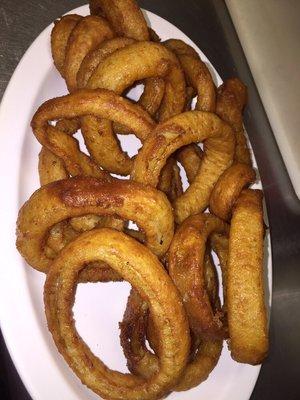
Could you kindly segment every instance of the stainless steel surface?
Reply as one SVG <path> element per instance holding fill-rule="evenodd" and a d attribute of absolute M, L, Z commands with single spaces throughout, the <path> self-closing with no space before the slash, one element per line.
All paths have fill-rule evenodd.
<path fill-rule="evenodd" d="M 271 346 L 269 357 L 262 367 L 258 381 L 251 398 L 253 400 L 296 400 L 300 399 L 299 378 L 300 354 L 299 334 L 300 325 L 300 204 L 294 192 L 256 88 L 224 2 L 220 0 L 170 0 L 158 1 L 144 0 L 139 2 L 141 6 L 165 18 L 177 26 L 189 36 L 204 52 L 216 68 L 223 79 L 233 76 L 239 76 L 249 87 L 249 103 L 245 115 L 245 122 L 260 170 L 269 217 L 272 240 L 274 282 L 270 332 Z M 1 96 L 21 56 L 39 33 L 52 21 L 68 10 L 84 3 L 78 0 L 69 1 L 65 0 L 25 0 L 21 1 L 1 0 L 0 10 L 0 96 Z M 8 384 L 3 390 L 3 399 L 23 400 L 28 398 L 11 365 L 3 343 L 0 363 L 2 363 L 0 370 L 6 376 L 1 385 Z"/>
<path fill-rule="evenodd" d="M 300 198 L 300 144 L 299 137 L 300 115 L 299 111 L 300 105 L 300 82 L 299 78 L 300 62 L 300 50 L 299 46 L 300 30 L 300 2 L 296 0 L 288 0 L 284 1 L 272 0 L 263 1 L 257 0 L 225 0 L 236 29 L 269 120 L 298 198 Z"/>

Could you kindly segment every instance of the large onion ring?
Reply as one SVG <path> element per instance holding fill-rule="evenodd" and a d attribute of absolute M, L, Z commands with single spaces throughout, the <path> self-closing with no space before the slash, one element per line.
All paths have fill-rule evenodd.
<path fill-rule="evenodd" d="M 58 349 L 73 370 L 83 383 L 103 398 L 136 400 L 145 399 L 153 400 L 161 398 L 176 384 L 184 369 L 188 358 L 190 343 L 189 327 L 182 303 L 175 287 L 157 258 L 144 246 L 122 233 L 107 228 L 86 233 L 82 235 L 63 250 L 53 263 L 47 275 L 44 292 L 44 300 L 48 326 Z M 142 297 L 148 302 L 160 339 L 159 369 L 157 373 L 148 380 L 110 370 L 104 363 L 93 354 L 89 348 L 79 336 L 76 330 L 72 310 L 75 299 L 75 291 L 79 272 L 91 261 L 104 261 L 137 289 Z"/>
<path fill-rule="evenodd" d="M 115 180 L 108 182 L 86 177 L 76 177 L 51 183 L 38 189 L 23 206 L 19 213 L 17 224 L 18 228 L 17 237 L 17 248 L 29 264 L 34 268 L 47 273 L 51 262 L 44 253 L 44 246 L 48 231 L 54 225 L 63 220 L 88 214 L 105 215 L 117 215 L 124 219 L 135 221 L 145 234 L 147 246 L 158 256 L 162 256 L 169 247 L 173 234 L 173 218 L 171 206 L 164 194 L 159 191 L 131 181 Z"/>
<path fill-rule="evenodd" d="M 263 243 L 264 231 L 262 201 L 262 192 L 258 190 L 253 190 L 247 189 L 242 192 L 237 201 L 233 210 L 229 241 L 228 271 L 227 278 L 227 295 L 228 323 L 230 340 L 229 345 L 233 359 L 240 362 L 252 364 L 260 364 L 266 355 L 268 350 L 268 333 L 266 313 L 264 298 L 263 271 Z"/>
<path fill-rule="evenodd" d="M 169 156 L 179 148 L 190 143 L 204 141 L 204 156 L 200 168 L 194 181 L 183 195 L 177 198 L 174 203 L 175 218 L 176 222 L 180 223 L 191 214 L 195 214 L 202 211 L 207 207 L 211 192 L 220 175 L 231 165 L 233 158 L 235 143 L 232 129 L 215 115 L 210 113 L 195 111 L 180 114 L 157 126 L 151 135 L 146 141 L 136 157 L 132 174 L 132 179 L 156 187 L 161 170 Z"/>

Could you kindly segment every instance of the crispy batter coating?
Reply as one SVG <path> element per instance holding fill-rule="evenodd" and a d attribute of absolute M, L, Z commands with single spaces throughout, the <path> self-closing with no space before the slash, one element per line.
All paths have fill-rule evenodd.
<path fill-rule="evenodd" d="M 126 36 L 126 37 L 141 41 L 146 40 L 150 40 L 148 26 L 141 10 L 138 6 L 135 0 L 89 0 L 91 14 L 101 15 L 106 17 L 115 31 L 120 36 Z"/>
<path fill-rule="evenodd" d="M 132 179 L 155 187 L 158 183 L 158 180 L 161 170 L 169 156 L 182 146 L 195 142 L 199 142 L 204 141 L 204 156 L 200 168 L 194 181 L 183 195 L 179 196 L 174 203 L 175 218 L 176 222 L 180 223 L 191 214 L 196 214 L 204 210 L 208 204 L 211 192 L 220 175 L 232 164 L 235 144 L 233 133 L 231 128 L 214 114 L 197 111 L 192 111 L 180 114 L 157 126 L 149 138 L 147 138 L 142 148 L 139 152 L 135 160 L 132 175 Z"/>
<path fill-rule="evenodd" d="M 246 164 L 237 163 L 233 165 L 224 172 L 220 177 L 215 186 L 211 194 L 209 207 L 211 212 L 220 218 L 226 221 L 230 218 L 232 209 L 240 194 L 243 189 L 248 186 L 255 181 L 256 176 L 255 172 L 253 168 Z"/>
<path fill-rule="evenodd" d="M 234 162 L 242 163 L 252 166 L 251 157 L 246 138 L 244 132 L 242 116 L 242 112 L 247 100 L 247 87 L 237 78 L 233 78 L 225 81 L 217 90 L 217 100 L 216 113 L 225 121 L 231 125 L 235 133 L 236 139 L 236 144 Z"/>
<path fill-rule="evenodd" d="M 229 329 L 231 355 L 236 361 L 255 365 L 261 363 L 266 356 L 268 349 L 268 333 L 266 313 L 264 298 L 263 275 L 263 242 L 264 232 L 262 202 L 262 192 L 259 190 L 253 190 L 247 189 L 242 192 L 235 205 L 232 216 L 229 243 L 227 290 L 228 323 Z"/>
<path fill-rule="evenodd" d="M 174 285 L 155 255 L 149 249 L 123 233 L 108 229 L 102 229 L 85 233 L 66 247 L 54 261 L 47 275 L 44 291 L 44 301 L 48 326 L 58 349 L 66 361 L 83 383 L 99 395 L 106 399 L 151 400 L 158 399 L 165 395 L 176 383 L 183 372 L 187 362 L 190 348 L 190 339 L 188 323 L 180 297 Z M 85 265 L 93 261 L 103 261 L 111 266 L 115 271 L 132 284 L 149 305 L 160 340 L 159 369 L 150 379 L 143 379 L 131 374 L 124 374 L 111 370 L 99 359 L 92 352 L 80 337 L 76 330 L 72 310 L 74 302 L 78 275 Z"/>
<path fill-rule="evenodd" d="M 185 308 L 189 318 L 190 329 L 198 336 L 205 338 L 223 338 L 227 335 L 223 322 L 223 315 L 221 310 L 219 304 L 212 304 L 208 292 L 206 291 L 205 270 L 205 255 L 207 243 L 211 234 L 217 233 L 229 236 L 229 226 L 217 217 L 209 214 L 198 214 L 188 218 L 180 225 L 175 234 L 168 252 L 168 267 L 169 273 L 173 281 L 180 292 L 184 302 Z"/>
<path fill-rule="evenodd" d="M 216 107 L 216 92 L 214 83 L 209 70 L 206 65 L 200 58 L 197 52 L 193 48 L 182 41 L 177 39 L 170 39 L 162 43 L 167 47 L 173 51 L 177 56 L 180 62 L 184 72 L 188 85 L 194 88 L 198 96 L 196 106 L 196 110 L 214 112 Z"/>
<path fill-rule="evenodd" d="M 64 74 L 69 92 L 71 92 L 77 89 L 77 74 L 81 64 L 86 55 L 104 41 L 113 37 L 114 33 L 105 19 L 97 16 L 86 16 L 79 21 L 71 32 L 67 44 L 64 65 Z"/>
<path fill-rule="evenodd" d="M 135 182 L 114 180 L 110 182 L 86 177 L 77 177 L 51 183 L 37 190 L 20 210 L 17 223 L 17 248 L 26 260 L 32 267 L 44 272 L 48 271 L 51 260 L 47 258 L 44 252 L 45 241 L 48 233 L 52 226 L 64 220 L 88 214 L 105 215 L 117 215 L 126 220 L 134 220 L 145 234 L 147 246 L 158 256 L 162 256 L 168 248 L 172 239 L 174 226 L 171 206 L 164 193 Z"/>
<path fill-rule="evenodd" d="M 78 143 L 76 139 L 48 124 L 48 122 L 56 119 L 65 118 L 71 119 L 88 115 L 86 118 L 92 118 L 91 115 L 107 118 L 113 121 L 127 124 L 139 138 L 144 139 L 153 129 L 154 123 L 148 113 L 140 107 L 110 91 L 101 89 L 95 90 L 82 89 L 72 94 L 53 99 L 46 102 L 38 109 L 33 118 L 31 124 L 35 135 L 41 144 L 46 147 L 56 155 L 62 158 L 67 169 L 71 175 L 83 175 L 109 178 L 109 174 L 101 169 L 91 158 L 79 150 Z M 104 142 L 102 149 L 110 155 L 111 150 L 109 144 Z M 112 153 L 112 163 L 115 163 L 115 155 Z M 99 132 L 96 132 L 95 141 Z"/>

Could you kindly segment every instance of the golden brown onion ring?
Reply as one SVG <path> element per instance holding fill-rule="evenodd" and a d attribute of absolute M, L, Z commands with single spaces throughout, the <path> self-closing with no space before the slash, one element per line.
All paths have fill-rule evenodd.
<path fill-rule="evenodd" d="M 161 172 L 159 182 L 157 188 L 165 193 L 171 203 L 179 196 L 183 193 L 181 177 L 179 168 L 176 161 L 172 156 L 167 161 Z"/>
<path fill-rule="evenodd" d="M 242 112 L 247 100 L 247 87 L 237 78 L 233 78 L 225 81 L 217 90 L 217 104 L 216 111 L 217 115 L 232 126 L 234 130 L 236 138 L 236 146 L 234 160 L 236 162 L 247 164 L 251 166 L 251 157 L 246 138 L 244 133 L 242 116 Z"/>
<path fill-rule="evenodd" d="M 205 254 L 207 241 L 212 233 L 216 232 L 226 236 L 229 232 L 229 226 L 221 220 L 209 214 L 199 214 L 187 218 L 179 227 L 175 234 L 168 252 L 168 268 L 170 276 L 181 294 L 189 320 L 191 330 L 198 336 L 217 339 L 224 338 L 226 333 L 223 323 L 223 315 L 220 308 L 217 304 L 211 304 L 209 296 L 206 290 L 205 273 Z"/>
<path fill-rule="evenodd" d="M 40 182 L 41 186 L 49 183 L 55 181 L 62 179 L 65 179 L 69 177 L 69 175 L 61 158 L 58 157 L 46 148 L 43 146 L 39 154 L 39 161 L 38 166 Z"/>
<path fill-rule="evenodd" d="M 182 147 L 176 154 L 176 158 L 182 165 L 186 173 L 187 179 L 190 185 L 193 181 L 194 181 L 197 175 L 197 173 L 200 167 L 202 158 L 203 158 L 203 153 L 201 149 L 198 145 L 194 144 L 193 144 Z"/>
<path fill-rule="evenodd" d="M 268 349 L 268 333 L 266 312 L 264 300 L 263 265 L 263 243 L 264 231 L 262 201 L 262 191 L 246 189 L 241 193 L 234 207 L 231 222 L 229 246 L 227 286 L 227 300 L 229 335 L 230 339 L 229 344 L 232 357 L 236 361 L 255 365 L 261 363 L 266 356 Z"/>
<path fill-rule="evenodd" d="M 193 48 L 182 41 L 177 39 L 169 39 L 163 43 L 166 47 L 170 49 L 175 53 L 179 60 L 183 69 L 188 85 L 192 87 L 196 90 L 198 97 L 196 105 L 196 110 L 214 112 L 216 105 L 216 92 L 214 83 L 210 73 L 205 63 L 200 58 L 197 52 Z"/>
<path fill-rule="evenodd" d="M 173 387 L 180 377 L 185 367 L 189 353 L 190 343 L 189 327 L 182 303 L 178 293 L 171 280 L 158 260 L 146 247 L 122 233 L 108 229 L 102 229 L 83 234 L 63 250 L 53 263 L 47 275 L 44 292 L 44 300 L 48 326 L 58 349 L 66 361 L 83 383 L 99 395 L 105 398 L 120 400 L 121 399 L 135 400 L 146 399 L 152 400 L 161 398 Z M 105 261 L 119 274 L 136 288 L 149 305 L 153 319 L 159 333 L 160 339 L 159 369 L 156 374 L 149 379 L 143 379 L 131 374 L 124 374 L 111 370 L 99 359 L 93 354 L 89 348 L 79 336 L 76 330 L 72 310 L 75 299 L 78 274 L 88 262 L 95 261 Z"/>
<path fill-rule="evenodd" d="M 77 74 L 81 64 L 86 55 L 92 50 L 96 48 L 99 44 L 105 40 L 113 37 L 114 33 L 105 19 L 97 16 L 86 16 L 79 21 L 71 32 L 67 44 L 64 65 L 64 74 L 69 92 L 71 92 L 77 89 Z"/>
<path fill-rule="evenodd" d="M 137 40 L 142 41 L 150 39 L 147 24 L 142 12 L 134 0 L 89 0 L 91 14 L 101 15 L 106 17 L 115 31 L 120 36 L 125 36 Z"/>
<path fill-rule="evenodd" d="M 76 177 L 51 183 L 38 189 L 23 206 L 19 213 L 18 219 L 17 248 L 32 267 L 44 272 L 48 270 L 51 261 L 45 255 L 43 249 L 50 228 L 63 220 L 88 214 L 105 215 L 117 215 L 126 220 L 134 220 L 145 234 L 147 246 L 158 256 L 162 256 L 169 247 L 173 234 L 173 218 L 171 206 L 164 194 L 159 191 L 131 181 L 114 180 L 110 182 L 86 177 Z"/>
<path fill-rule="evenodd" d="M 174 54 L 161 44 L 152 42 L 138 42 L 118 50 L 106 58 L 96 69 L 89 80 L 87 87 L 92 88 L 97 88 L 101 87 L 109 89 L 121 94 L 126 89 L 130 87 L 137 81 L 152 77 L 160 77 L 164 79 L 166 84 L 165 93 L 159 113 L 159 120 L 165 120 L 182 111 L 185 105 L 185 85 L 184 76 L 178 61 Z"/>
<path fill-rule="evenodd" d="M 149 314 L 149 308 L 146 301 L 144 301 L 136 291 L 132 290 L 129 296 L 123 320 L 120 324 L 120 335 L 121 343 L 127 362 L 128 369 L 133 373 L 144 378 L 150 379 L 158 371 L 159 367 L 160 342 L 158 332 L 154 322 L 152 320 L 152 314 Z M 205 381 L 218 362 L 222 348 L 222 340 L 215 340 L 211 339 L 203 340 L 194 338 L 189 361 L 181 377 L 172 390 L 177 391 L 183 391 L 194 387 Z M 146 330 L 147 332 L 147 337 L 152 346 L 155 350 L 155 355 L 147 349 L 145 342 Z"/>
<path fill-rule="evenodd" d="M 109 178 L 109 174 L 100 169 L 96 163 L 89 157 L 79 150 L 78 143 L 76 139 L 48 124 L 49 121 L 61 118 L 70 118 L 92 115 L 102 118 L 108 118 L 111 120 L 129 125 L 138 137 L 144 138 L 153 130 L 154 123 L 148 114 L 142 108 L 119 96 L 112 92 L 105 90 L 89 90 L 83 89 L 69 95 L 49 100 L 42 105 L 35 114 L 32 121 L 33 132 L 41 144 L 58 156 L 62 158 L 67 169 L 71 175 L 84 175 Z"/>
<path fill-rule="evenodd" d="M 210 113 L 195 111 L 180 114 L 157 126 L 151 135 L 146 141 L 136 157 L 132 174 L 132 179 L 156 187 L 161 170 L 169 156 L 178 149 L 183 146 L 191 143 L 204 141 L 204 156 L 200 168 L 194 181 L 183 195 L 177 198 L 174 203 L 175 218 L 176 222 L 180 223 L 191 214 L 195 214 L 202 211 L 207 207 L 212 189 L 220 176 L 232 163 L 235 144 L 232 129 L 215 115 Z"/>
<path fill-rule="evenodd" d="M 242 190 L 244 188 L 254 182 L 256 175 L 254 169 L 248 165 L 239 163 L 233 165 L 229 168 L 221 175 L 214 188 L 211 194 L 209 207 L 211 212 L 220 218 L 226 221 L 230 218 L 232 209 Z"/>
<path fill-rule="evenodd" d="M 66 50 L 69 37 L 72 31 L 80 20 L 84 17 L 75 14 L 71 14 L 62 17 L 54 22 L 54 27 L 51 33 L 51 51 L 54 63 L 55 66 L 60 73 L 63 78 L 65 76 L 65 72 L 64 67 Z"/>

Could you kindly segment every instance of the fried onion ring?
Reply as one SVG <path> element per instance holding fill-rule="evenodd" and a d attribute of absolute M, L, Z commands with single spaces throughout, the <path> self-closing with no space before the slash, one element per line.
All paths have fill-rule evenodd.
<path fill-rule="evenodd" d="M 223 322 L 223 315 L 219 306 L 211 303 L 209 296 L 206 290 L 204 262 L 205 258 L 206 244 L 210 236 L 214 232 L 225 235 L 229 235 L 229 226 L 216 217 L 209 214 L 198 214 L 188 218 L 180 225 L 173 238 L 168 254 L 168 268 L 170 276 L 181 294 L 189 320 L 190 328 L 195 334 L 205 338 L 209 338 L 220 339 L 226 337 L 226 332 Z"/>
<path fill-rule="evenodd" d="M 132 175 L 132 179 L 156 187 L 161 170 L 169 156 L 179 148 L 190 143 L 204 141 L 204 156 L 200 168 L 194 181 L 183 195 L 179 196 L 174 203 L 175 219 L 177 223 L 180 223 L 191 214 L 195 214 L 202 211 L 207 207 L 210 195 L 216 182 L 220 176 L 232 163 L 235 143 L 233 133 L 231 128 L 214 114 L 198 111 L 191 111 L 180 114 L 157 126 L 149 138 L 147 138 L 142 148 L 139 152 L 135 160 Z"/>
<path fill-rule="evenodd" d="M 239 163 L 233 165 L 229 168 L 221 175 L 214 188 L 211 194 L 209 206 L 211 212 L 220 218 L 226 221 L 230 219 L 232 208 L 239 196 L 243 188 L 249 185 L 255 181 L 256 175 L 254 169 L 248 165 Z"/>
<path fill-rule="evenodd" d="M 214 83 L 210 73 L 205 63 L 200 58 L 197 52 L 193 48 L 182 41 L 177 39 L 169 39 L 163 43 L 164 45 L 175 53 L 179 60 L 183 69 L 188 85 L 192 87 L 196 90 L 198 96 L 196 106 L 196 110 L 214 112 L 216 105 L 216 92 Z"/>
<path fill-rule="evenodd" d="M 113 37 L 114 33 L 105 19 L 97 16 L 86 16 L 79 21 L 71 32 L 67 44 L 64 65 L 64 74 L 69 92 L 71 92 L 77 89 L 77 74 L 81 64 L 86 55 L 92 50 L 96 48 L 99 44 L 105 40 Z"/>
<path fill-rule="evenodd" d="M 120 36 L 124 36 L 130 38 L 140 41 L 150 40 L 148 26 L 141 10 L 135 0 L 89 0 L 91 14 L 105 16 L 108 20 L 117 34 Z"/>
<path fill-rule="evenodd" d="M 251 166 L 251 157 L 246 138 L 244 133 L 242 116 L 242 112 L 247 100 L 247 87 L 237 78 L 233 78 L 225 81 L 217 90 L 217 102 L 216 111 L 217 115 L 232 126 L 236 137 L 236 146 L 234 160 L 236 162 L 243 163 Z"/>
<path fill-rule="evenodd" d="M 164 194 L 159 191 L 131 181 L 115 180 L 108 182 L 86 177 L 76 177 L 51 183 L 38 189 L 23 206 L 19 213 L 18 219 L 17 248 L 29 264 L 34 268 L 43 272 L 47 272 L 51 263 L 44 253 L 45 240 L 51 227 L 63 220 L 88 214 L 105 215 L 117 215 L 126 220 L 134 220 L 145 234 L 147 246 L 158 256 L 162 256 L 169 247 L 173 234 L 173 218 L 171 206 Z"/>
<path fill-rule="evenodd" d="M 48 124 L 48 121 L 54 120 L 60 118 L 71 118 L 92 115 L 102 118 L 108 118 L 111 120 L 129 125 L 139 138 L 143 138 L 149 134 L 153 129 L 154 123 L 148 114 L 142 108 L 119 96 L 112 92 L 105 90 L 89 90 L 83 89 L 69 95 L 49 100 L 42 105 L 35 114 L 32 120 L 32 125 L 33 131 L 40 143 L 51 151 L 56 155 L 62 158 L 67 169 L 71 175 L 85 175 L 99 177 L 109 179 L 109 174 L 99 168 L 97 164 L 89 157 L 79 150 L 78 143 L 76 139 Z"/>
<path fill-rule="evenodd" d="M 121 343 L 127 362 L 128 369 L 133 373 L 144 378 L 150 379 L 158 370 L 159 366 L 160 343 L 158 333 L 147 304 L 134 289 L 129 296 L 123 320 L 120 324 L 121 333 L 120 334 Z M 194 387 L 205 381 L 218 362 L 222 348 L 222 340 L 206 339 L 197 339 L 193 335 L 192 346 L 189 361 L 181 377 L 172 390 L 177 391 L 183 391 Z M 145 342 L 146 331 L 148 339 L 156 354 L 154 354 L 147 349 Z"/>
<path fill-rule="evenodd" d="M 64 69 L 66 51 L 68 40 L 72 31 L 80 20 L 84 17 L 74 14 L 70 15 L 66 15 L 59 19 L 54 22 L 54 27 L 51 32 L 51 51 L 54 63 L 55 66 L 60 73 L 63 78 L 65 77 L 65 67 Z"/>
<path fill-rule="evenodd" d="M 83 234 L 63 250 L 53 263 L 47 275 L 44 292 L 44 298 L 48 327 L 59 351 L 81 381 L 96 393 L 104 398 L 136 400 L 145 399 L 151 400 L 160 398 L 168 392 L 177 382 L 184 370 L 188 357 L 190 345 L 189 327 L 182 303 L 175 287 L 157 258 L 144 246 L 122 233 L 108 229 L 102 229 Z M 149 305 L 153 319 L 159 333 L 160 341 L 159 368 L 156 374 L 149 379 L 142 379 L 134 375 L 123 374 L 109 369 L 104 363 L 93 354 L 89 348 L 79 336 L 76 330 L 72 310 L 74 302 L 78 275 L 85 265 L 95 260 L 105 261 L 119 274 L 136 288 Z"/>
<path fill-rule="evenodd" d="M 263 269 L 263 243 L 264 231 L 262 201 L 262 191 L 247 189 L 242 191 L 234 207 L 232 216 L 229 243 L 227 286 L 228 323 L 230 340 L 229 345 L 232 357 L 236 361 L 255 365 L 261 363 L 268 351 L 268 333 L 266 312 L 264 300 Z"/>

